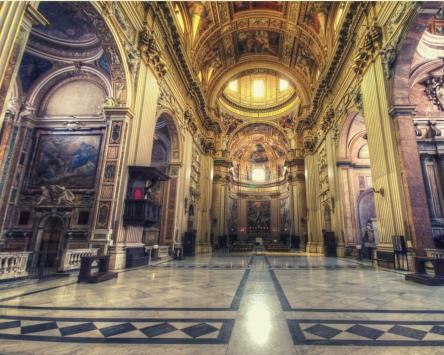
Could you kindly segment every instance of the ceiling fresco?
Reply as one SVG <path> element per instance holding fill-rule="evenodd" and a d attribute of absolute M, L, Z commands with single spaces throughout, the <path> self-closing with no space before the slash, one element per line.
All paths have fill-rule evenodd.
<path fill-rule="evenodd" d="M 237 52 L 240 56 L 247 54 L 268 54 L 276 56 L 278 55 L 278 52 L 280 40 L 280 35 L 278 32 L 274 32 L 265 30 L 252 30 L 250 31 L 243 31 L 236 34 Z"/>
<path fill-rule="evenodd" d="M 234 131 L 232 127 L 249 118 L 238 114 L 235 110 L 226 110 L 219 107 L 219 99 L 229 81 L 243 70 L 262 69 L 272 69 L 278 71 L 280 76 L 288 77 L 294 84 L 296 95 L 299 99 L 298 107 L 293 107 L 293 111 L 298 111 L 300 107 L 308 105 L 322 72 L 326 66 L 329 51 L 333 45 L 328 33 L 332 28 L 336 11 L 339 7 L 339 3 L 329 2 L 297 2 L 265 1 L 261 2 L 247 1 L 224 2 L 220 1 L 194 2 L 175 2 L 173 6 L 181 11 L 182 17 L 191 31 L 183 31 L 183 41 L 190 60 L 190 64 L 199 80 L 210 111 L 214 113 L 214 119 L 224 131 Z M 285 123 L 281 118 L 288 116 L 288 110 L 274 113 L 272 118 L 279 123 L 283 122 L 288 127 L 292 122 Z M 268 117 L 253 114 L 250 118 L 257 121 Z"/>
<path fill-rule="evenodd" d="M 233 169 L 232 171 L 234 179 L 238 181 L 251 181 L 253 177 L 252 173 L 254 169 L 262 169 L 266 177 L 264 181 L 269 183 L 277 180 L 281 178 L 285 172 L 284 168 L 289 147 L 285 137 L 281 131 L 275 127 L 267 124 L 255 123 L 244 127 L 235 133 L 230 144 L 230 157 L 233 163 Z"/>
<path fill-rule="evenodd" d="M 231 4 L 234 13 L 250 10 L 255 10 L 259 9 L 264 10 L 270 10 L 275 11 L 282 12 L 284 8 L 284 1 L 235 1 Z"/>
<path fill-rule="evenodd" d="M 39 10 L 49 22 L 51 26 L 46 26 L 38 25 L 33 27 L 34 32 L 40 33 L 56 40 L 68 41 L 71 42 L 84 42 L 94 40 L 97 38 L 95 34 L 91 29 L 89 23 L 73 4 L 69 3 L 49 2 L 40 2 Z"/>

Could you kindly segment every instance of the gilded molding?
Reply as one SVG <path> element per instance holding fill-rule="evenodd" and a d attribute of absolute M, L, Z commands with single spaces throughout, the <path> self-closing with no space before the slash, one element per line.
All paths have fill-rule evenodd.
<path fill-rule="evenodd" d="M 327 110 L 322 121 L 321 125 L 321 129 L 324 133 L 327 132 L 333 123 L 335 117 L 335 113 L 333 107 L 330 106 Z"/>
<path fill-rule="evenodd" d="M 162 58 L 161 51 L 157 42 L 154 35 L 153 31 L 145 27 L 143 31 L 139 35 L 139 48 L 141 57 L 145 63 L 151 67 L 154 71 L 159 79 L 163 78 L 167 72 L 167 66 L 166 61 Z"/>
<path fill-rule="evenodd" d="M 304 151 L 305 155 L 314 153 L 317 141 L 317 137 L 314 135 L 313 135 L 311 131 L 307 130 L 304 133 L 303 139 L 303 143 Z"/>
<path fill-rule="evenodd" d="M 380 27 L 373 25 L 368 28 L 364 36 L 363 41 L 353 59 L 353 68 L 354 72 L 358 75 L 362 75 L 371 60 L 376 52 L 381 49 L 382 45 L 382 31 Z"/>
<path fill-rule="evenodd" d="M 358 2 L 351 2 L 349 9 L 346 15 L 341 29 L 338 36 L 336 49 L 325 75 L 320 82 L 313 97 L 312 102 L 311 110 L 305 118 L 299 121 L 297 128 L 298 133 L 302 134 L 304 131 L 313 127 L 316 121 L 316 117 L 320 114 L 320 110 L 322 107 L 322 102 L 334 84 L 335 79 L 342 68 L 342 64 L 346 58 L 348 50 L 354 45 L 353 40 L 360 17 L 367 9 L 369 5 L 368 3 Z"/>

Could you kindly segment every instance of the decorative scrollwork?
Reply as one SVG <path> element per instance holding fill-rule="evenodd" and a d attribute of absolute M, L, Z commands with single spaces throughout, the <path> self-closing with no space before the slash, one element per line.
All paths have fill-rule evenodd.
<path fill-rule="evenodd" d="M 370 26 L 364 36 L 364 38 L 361 45 L 357 51 L 357 53 L 354 58 L 354 62 L 353 69 L 358 75 L 362 74 L 368 63 L 373 54 L 381 48 L 382 42 L 382 32 L 380 27 L 376 26 Z"/>
<path fill-rule="evenodd" d="M 435 105 L 442 111 L 444 111 L 444 86 L 443 88 L 444 80 L 444 76 L 441 76 L 437 77 L 432 77 L 425 81 L 425 92 L 430 101 Z"/>
<path fill-rule="evenodd" d="M 167 70 L 167 65 L 166 61 L 162 58 L 160 49 L 153 32 L 146 27 L 140 34 L 139 41 L 139 48 L 141 56 L 145 63 L 151 66 L 154 70 L 159 78 L 161 78 L 166 74 Z"/>

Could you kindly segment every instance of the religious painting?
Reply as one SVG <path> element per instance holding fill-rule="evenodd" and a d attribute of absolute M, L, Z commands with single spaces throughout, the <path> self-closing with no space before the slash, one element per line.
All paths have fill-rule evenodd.
<path fill-rule="evenodd" d="M 247 220 L 248 232 L 257 233 L 269 233 L 271 226 L 271 206 L 270 201 L 248 201 L 247 208 Z"/>
<path fill-rule="evenodd" d="M 234 2 L 233 3 L 233 9 L 235 13 L 248 10 L 259 10 L 257 9 L 266 10 L 270 10 L 282 12 L 283 10 L 283 2 L 281 1 L 236 1 Z"/>
<path fill-rule="evenodd" d="M 83 42 L 92 40 L 96 37 L 95 33 L 88 21 L 78 9 L 75 3 L 64 2 L 60 3 L 56 2 L 42 2 L 39 6 L 39 10 L 48 21 L 50 25 L 36 25 L 32 28 L 37 32 L 42 33 L 57 40 Z"/>
<path fill-rule="evenodd" d="M 281 199 L 280 202 L 280 231 L 283 233 L 289 233 L 290 231 L 290 201 L 288 197 L 287 198 Z"/>
<path fill-rule="evenodd" d="M 291 115 L 288 115 L 281 117 L 278 121 L 281 127 L 285 129 L 294 129 L 295 125 L 295 122 L 292 116 Z"/>
<path fill-rule="evenodd" d="M 238 217 L 238 201 L 237 199 L 229 198 L 228 205 L 228 229 L 229 233 L 233 233 L 231 234 L 237 233 Z"/>
<path fill-rule="evenodd" d="M 267 54 L 276 55 L 278 54 L 279 40 L 280 36 L 279 33 L 265 30 L 254 30 L 252 31 L 246 31 L 237 33 L 237 48 L 239 55 L 248 54 Z"/>
<path fill-rule="evenodd" d="M 48 71 L 53 67 L 52 63 L 47 60 L 38 57 L 28 53 L 24 53 L 19 69 L 19 75 L 22 86 L 22 89 L 26 92 L 28 91 L 38 78 Z"/>
<path fill-rule="evenodd" d="M 42 186 L 55 185 L 59 185 L 71 189 L 93 189 L 95 184 L 97 167 L 99 159 L 102 135 L 100 134 L 82 134 L 44 133 L 40 131 L 37 137 L 34 153 L 33 163 L 29 177 L 28 186 L 31 189 L 38 189 Z"/>
<path fill-rule="evenodd" d="M 263 163 L 268 161 L 268 159 L 266 151 L 263 145 L 261 144 L 256 144 L 250 156 L 250 162 L 257 163 Z"/>

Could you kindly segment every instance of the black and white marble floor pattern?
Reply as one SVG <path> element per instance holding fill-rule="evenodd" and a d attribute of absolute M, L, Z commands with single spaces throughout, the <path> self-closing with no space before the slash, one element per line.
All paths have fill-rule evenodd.
<path fill-rule="evenodd" d="M 444 347 L 444 287 L 428 287 L 405 281 L 402 274 L 382 269 L 376 270 L 368 263 L 347 259 L 312 256 L 284 256 L 240 254 L 203 256 L 165 263 L 120 273 L 117 279 L 94 285 L 76 283 L 75 277 L 38 283 L 22 283 L 18 287 L 0 288 L 0 354 L 268 354 L 442 354 Z"/>

